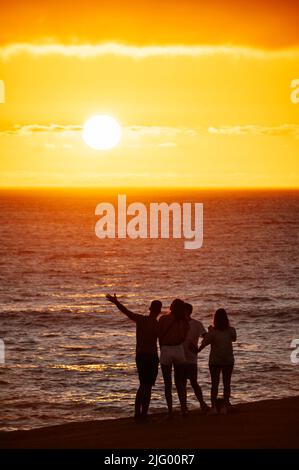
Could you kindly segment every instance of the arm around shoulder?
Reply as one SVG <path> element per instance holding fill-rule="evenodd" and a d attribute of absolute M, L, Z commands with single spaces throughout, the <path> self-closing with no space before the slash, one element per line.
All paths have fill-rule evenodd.
<path fill-rule="evenodd" d="M 210 329 L 209 332 L 206 334 L 204 336 L 200 346 L 198 350 L 198 352 L 201 352 L 204 348 L 210 344 L 211 344 L 211 339 L 212 333 Z"/>

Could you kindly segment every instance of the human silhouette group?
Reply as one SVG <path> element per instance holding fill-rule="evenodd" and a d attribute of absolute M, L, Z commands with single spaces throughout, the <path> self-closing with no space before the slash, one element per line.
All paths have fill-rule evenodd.
<path fill-rule="evenodd" d="M 236 329 L 230 325 L 226 311 L 222 308 L 217 309 L 214 316 L 213 324 L 206 330 L 201 322 L 192 318 L 193 306 L 180 299 L 174 299 L 167 314 L 162 314 L 162 301 L 153 299 L 149 308 L 149 315 L 143 315 L 134 313 L 124 306 L 115 295 L 106 294 L 106 298 L 131 320 L 136 323 L 136 365 L 140 384 L 137 391 L 135 401 L 135 421 L 140 422 L 147 422 L 152 389 L 155 384 L 160 362 L 164 383 L 165 395 L 168 411 L 168 419 L 172 418 L 173 414 L 172 387 L 172 369 L 174 373 L 174 380 L 180 404 L 182 416 L 186 417 L 188 413 L 187 400 L 187 382 L 189 382 L 199 403 L 201 412 L 212 415 L 225 414 L 230 410 L 231 378 L 234 366 L 234 356 L 232 343 L 236 341 Z M 198 354 L 210 344 L 209 365 L 211 380 L 211 408 L 204 400 L 202 391 L 197 379 L 198 369 L 197 364 Z M 218 390 L 221 374 L 223 382 L 223 399 L 218 399 Z M 158 351 L 158 342 L 160 347 L 160 357 Z M 200 338 L 202 338 L 200 346 L 198 344 Z"/>

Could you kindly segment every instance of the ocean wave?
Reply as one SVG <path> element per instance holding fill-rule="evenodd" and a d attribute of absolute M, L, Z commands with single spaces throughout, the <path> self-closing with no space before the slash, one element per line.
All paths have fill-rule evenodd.
<path fill-rule="evenodd" d="M 59 348 L 72 351 L 78 351 L 83 350 L 90 349 L 93 347 L 91 346 L 79 345 L 75 346 L 71 345 L 58 345 Z"/>
<path fill-rule="evenodd" d="M 18 250 L 17 254 L 20 255 L 30 255 L 35 254 L 35 251 L 26 249 L 27 250 Z"/>
<path fill-rule="evenodd" d="M 66 253 L 60 252 L 62 253 L 51 254 L 53 255 L 47 255 L 45 258 L 46 261 L 58 260 L 62 260 L 70 258 L 81 259 L 89 259 L 98 258 L 99 254 L 97 253 L 71 253 Z"/>

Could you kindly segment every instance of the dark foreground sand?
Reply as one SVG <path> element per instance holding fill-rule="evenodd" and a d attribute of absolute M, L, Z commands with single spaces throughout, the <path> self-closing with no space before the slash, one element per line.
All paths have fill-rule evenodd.
<path fill-rule="evenodd" d="M 256 402 L 235 406 L 230 415 L 205 416 L 193 411 L 188 418 L 183 418 L 178 414 L 171 421 L 167 421 L 164 415 L 153 415 L 149 423 L 136 424 L 132 418 L 112 420 L 72 423 L 26 431 L 0 432 L 0 448 L 7 448 L 299 448 L 299 397 Z"/>

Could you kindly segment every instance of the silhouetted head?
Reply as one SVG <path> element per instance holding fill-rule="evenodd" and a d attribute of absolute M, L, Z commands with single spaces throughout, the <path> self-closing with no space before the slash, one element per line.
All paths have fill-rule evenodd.
<path fill-rule="evenodd" d="M 185 311 L 187 318 L 191 317 L 192 312 L 193 310 L 193 306 L 189 303 L 185 303 Z"/>
<path fill-rule="evenodd" d="M 174 315 L 175 319 L 179 320 L 181 319 L 185 319 L 185 303 L 183 300 L 179 299 L 175 299 L 172 303 L 170 307 L 170 310 L 173 315 Z"/>
<path fill-rule="evenodd" d="M 162 302 L 158 300 L 153 300 L 150 305 L 149 309 L 151 314 L 155 316 L 158 316 L 161 312 L 162 306 Z"/>
<path fill-rule="evenodd" d="M 224 330 L 228 328 L 229 326 L 229 322 L 227 314 L 225 310 L 226 309 L 221 308 L 219 309 L 217 309 L 214 316 L 214 328 L 220 330 Z"/>

